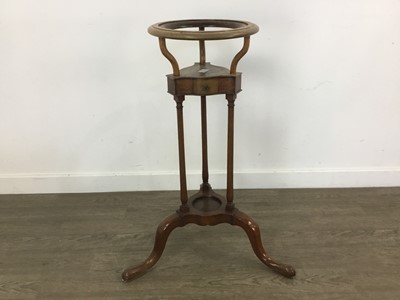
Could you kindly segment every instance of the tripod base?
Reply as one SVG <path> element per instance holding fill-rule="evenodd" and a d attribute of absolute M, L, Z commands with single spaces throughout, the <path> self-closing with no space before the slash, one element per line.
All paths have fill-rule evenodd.
<path fill-rule="evenodd" d="M 152 267 L 157 263 L 163 252 L 169 235 L 175 228 L 185 226 L 186 224 L 193 223 L 201 226 L 210 225 L 215 225 L 223 223 L 240 226 L 246 233 L 249 239 L 254 252 L 261 262 L 276 272 L 286 277 L 291 278 L 295 276 L 295 271 L 293 267 L 275 262 L 266 252 L 262 244 L 259 227 L 254 220 L 244 213 L 233 207 L 233 205 L 229 206 L 224 198 L 212 191 L 211 186 L 207 183 L 203 183 L 199 192 L 191 197 L 188 202 L 188 208 L 183 213 L 180 209 L 162 221 L 159 225 L 156 232 L 154 247 L 149 257 L 142 263 L 136 266 L 130 267 L 123 271 L 122 278 L 125 282 L 135 279 L 143 275 Z M 231 209 L 226 208 L 231 207 Z"/>

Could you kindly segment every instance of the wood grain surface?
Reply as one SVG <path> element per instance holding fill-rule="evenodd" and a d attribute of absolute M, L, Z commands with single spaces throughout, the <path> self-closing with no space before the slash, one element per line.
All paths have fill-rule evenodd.
<path fill-rule="evenodd" d="M 179 207 L 179 192 L 149 192 L 82 194 L 28 195 L 0 195 L 0 299 L 232 299 L 400 299 L 400 188 L 368 188 L 362 189 L 317 189 L 257 190 L 235 191 L 236 206 L 248 214 L 259 224 L 266 249 L 276 259 L 293 265 L 298 273 L 294 279 L 288 279 L 274 273 L 257 260 L 242 229 L 225 224 L 203 227 L 192 225 L 177 229 L 171 234 L 163 255 L 152 271 L 140 278 L 127 284 L 121 282 L 120 275 L 125 266 L 142 262 L 152 249 L 155 230 L 159 222 Z"/>

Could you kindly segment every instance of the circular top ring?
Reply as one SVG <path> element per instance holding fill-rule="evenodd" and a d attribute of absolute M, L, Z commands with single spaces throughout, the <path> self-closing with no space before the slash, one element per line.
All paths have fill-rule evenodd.
<path fill-rule="evenodd" d="M 234 20 L 210 19 L 195 19 L 193 20 L 181 20 L 161 22 L 150 26 L 147 31 L 152 35 L 163 38 L 182 40 L 217 40 L 230 39 L 248 36 L 257 33 L 259 29 L 258 26 L 250 22 Z M 206 27 L 218 28 L 218 29 L 214 30 L 206 31 Z M 199 31 L 189 30 L 185 30 L 189 28 L 199 28 Z M 220 31 L 219 28 L 224 28 Z"/>

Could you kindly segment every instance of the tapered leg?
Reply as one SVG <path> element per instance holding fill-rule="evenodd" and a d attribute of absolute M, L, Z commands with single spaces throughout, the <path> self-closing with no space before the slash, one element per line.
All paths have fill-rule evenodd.
<path fill-rule="evenodd" d="M 234 211 L 233 194 L 234 194 L 233 187 L 233 174 L 234 152 L 234 105 L 236 97 L 236 94 L 225 95 L 228 102 L 228 122 L 227 145 L 227 180 L 226 201 L 227 199 L 226 210 L 229 211 Z"/>
<path fill-rule="evenodd" d="M 161 222 L 158 227 L 156 233 L 154 246 L 152 251 L 149 257 L 142 263 L 136 266 L 129 267 L 123 271 L 122 275 L 122 279 L 126 282 L 137 278 L 145 274 L 151 267 L 155 265 L 160 258 L 163 252 L 169 235 L 176 227 L 180 226 L 180 216 L 176 213 L 171 215 Z"/>
<path fill-rule="evenodd" d="M 201 118 L 202 140 L 202 174 L 203 184 L 207 184 L 209 180 L 208 159 L 208 153 L 207 132 L 207 111 L 206 100 L 206 96 L 201 96 Z"/>
<path fill-rule="evenodd" d="M 260 231 L 258 226 L 253 219 L 244 213 L 238 210 L 236 210 L 233 215 L 233 221 L 232 225 L 237 225 L 243 228 L 247 235 L 250 241 L 253 250 L 256 255 L 261 261 L 263 263 L 272 269 L 276 272 L 286 277 L 290 278 L 294 277 L 296 273 L 294 268 L 292 266 L 278 263 L 273 260 L 266 252 L 262 244 Z"/>
<path fill-rule="evenodd" d="M 181 202 L 180 211 L 187 212 L 189 209 L 187 202 L 188 200 L 188 194 L 187 190 L 186 173 L 185 152 L 184 141 L 184 132 L 183 109 L 183 102 L 186 98 L 183 96 L 175 96 L 174 99 L 176 101 L 177 115 L 178 137 L 179 161 L 180 186 Z"/>

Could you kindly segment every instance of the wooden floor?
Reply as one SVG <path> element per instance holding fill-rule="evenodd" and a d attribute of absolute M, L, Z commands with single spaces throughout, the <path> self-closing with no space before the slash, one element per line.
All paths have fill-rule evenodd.
<path fill-rule="evenodd" d="M 254 218 L 260 226 L 266 250 L 277 260 L 294 265 L 298 275 L 293 279 L 286 279 L 272 272 L 259 261 L 253 253 L 246 235 L 241 228 L 223 224 L 211 228 L 192 225 L 177 229 L 171 234 L 162 258 L 152 270 L 144 276 L 128 284 L 121 282 L 120 274 L 126 266 L 138 263 L 145 259 L 152 249 L 155 230 L 159 222 L 178 207 L 178 192 L 147 192 L 92 194 L 24 195 L 0 195 L 0 299 L 232 299 L 400 299 L 400 188 L 378 188 L 372 189 L 236 190 L 236 206 Z"/>

